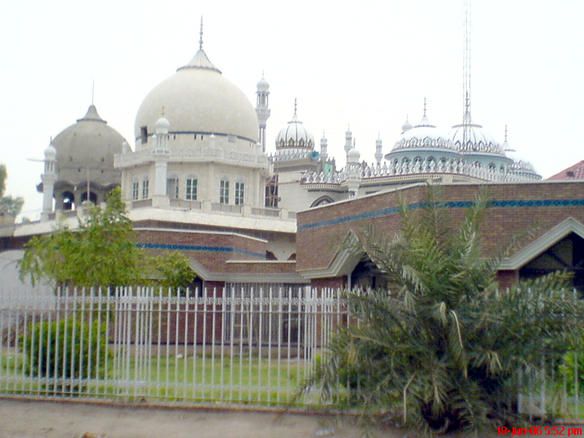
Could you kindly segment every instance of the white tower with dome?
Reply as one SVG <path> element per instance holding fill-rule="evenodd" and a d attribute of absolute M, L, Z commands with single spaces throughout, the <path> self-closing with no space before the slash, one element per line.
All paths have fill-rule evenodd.
<path fill-rule="evenodd" d="M 45 150 L 45 167 L 42 177 L 42 182 L 37 186 L 37 190 L 43 193 L 43 206 L 41 219 L 48 220 L 52 218 L 54 211 L 66 211 L 75 210 L 85 201 L 90 201 L 95 204 L 99 204 L 105 201 L 106 194 L 120 184 L 120 171 L 114 168 L 114 155 L 122 152 L 125 139 L 103 119 L 98 114 L 96 107 L 92 102 L 84 116 L 62 131 L 52 139 L 50 145 Z"/>

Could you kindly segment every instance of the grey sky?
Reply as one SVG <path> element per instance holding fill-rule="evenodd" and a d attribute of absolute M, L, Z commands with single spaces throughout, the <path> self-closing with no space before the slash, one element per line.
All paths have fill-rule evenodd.
<path fill-rule="evenodd" d="M 40 212 L 41 198 L 34 190 L 40 180 L 41 164 L 26 160 L 40 157 L 50 138 L 85 114 L 91 98 L 91 82 L 95 79 L 95 103 L 101 116 L 133 145 L 133 122 L 138 107 L 149 90 L 189 60 L 197 49 L 200 14 L 205 20 L 205 49 L 211 61 L 255 103 L 255 85 L 263 70 L 271 86 L 272 117 L 268 120 L 268 144 L 271 151 L 275 135 L 291 116 L 294 98 L 298 97 L 298 113 L 317 141 L 325 130 L 330 150 L 342 163 L 345 128 L 350 124 L 362 157 L 372 162 L 378 131 L 386 154 L 398 138 L 406 113 L 414 124 L 421 118 L 423 96 L 428 97 L 428 115 L 431 122 L 445 129 L 462 120 L 462 0 L 389 0 L 381 2 L 250 1 L 153 1 L 127 2 L 103 0 L 97 2 L 52 0 L 10 2 L 3 6 L 3 24 L 0 28 L 0 117 L 3 135 L 1 161 L 9 167 L 8 192 L 26 198 L 24 214 L 33 218 Z M 472 16 L 472 118 L 502 142 L 505 122 L 509 124 L 510 143 L 546 177 L 582 159 L 581 128 L 584 68 L 584 25 L 584 3 L 577 0 L 474 0 Z"/>

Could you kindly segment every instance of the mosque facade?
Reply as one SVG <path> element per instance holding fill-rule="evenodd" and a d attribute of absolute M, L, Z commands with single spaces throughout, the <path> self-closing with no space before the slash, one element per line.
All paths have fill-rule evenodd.
<path fill-rule="evenodd" d="M 238 283 L 317 284 L 328 278 L 346 278 L 337 285 L 348 285 L 355 269 L 362 269 L 361 260 L 349 257 L 335 263 L 339 255 L 329 248 L 345 240 L 351 228 L 331 226 L 343 222 L 346 212 L 356 208 L 361 218 L 375 217 L 375 211 L 396 207 L 397 195 L 428 183 L 443 185 L 453 200 L 470 201 L 471 187 L 492 186 L 497 193 L 516 190 L 537 205 L 538 196 L 531 193 L 531 187 L 544 191 L 561 187 L 544 183 L 529 162 L 516 158 L 507 141 L 498 142 L 471 118 L 469 98 L 461 122 L 446 130 L 431 124 L 425 101 L 421 118 L 417 124 L 403 123 L 402 131 L 390 150 L 385 152 L 380 138 L 375 144 L 375 163 L 364 163 L 350 129 L 345 134 L 345 167 L 337 166 L 337 159 L 328 153 L 328 139 L 320 138 L 319 145 L 301 120 L 296 104 L 289 122 L 275 136 L 275 152 L 267 155 L 270 84 L 263 77 L 257 84 L 255 108 L 240 89 L 227 79 L 206 55 L 202 40 L 194 57 L 149 92 L 138 109 L 134 129 L 133 147 L 101 117 L 92 103 L 86 115 L 55 137 L 45 151 L 45 166 L 38 189 L 43 193 L 42 221 L 16 226 L 10 235 L 3 237 L 4 248 L 17 248 L 31 236 L 52 231 L 58 222 L 74 227 L 84 202 L 102 203 L 108 191 L 119 185 L 137 234 L 138 245 L 151 251 L 181 251 L 188 256 L 200 282 L 213 286 Z M 550 229 L 571 218 L 567 233 L 576 233 L 574 248 L 581 248 L 584 231 L 584 182 L 579 180 L 558 198 L 575 207 L 548 224 Z M 581 260 L 580 249 L 574 249 L 570 259 Z M 337 231 L 331 234 L 328 226 L 310 226 L 323 221 Z M 316 252 L 310 248 L 325 247 L 329 249 Z M 381 202 L 377 210 L 366 207 Z M 517 214 L 509 208 L 502 215 Z"/>

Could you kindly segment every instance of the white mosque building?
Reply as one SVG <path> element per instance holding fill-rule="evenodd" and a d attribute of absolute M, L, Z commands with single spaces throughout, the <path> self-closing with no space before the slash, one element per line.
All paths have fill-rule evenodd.
<path fill-rule="evenodd" d="M 46 166 L 39 189 L 44 195 L 42 220 L 54 219 L 54 212 L 72 210 L 83 201 L 102 202 L 107 191 L 120 184 L 130 210 L 143 208 L 193 210 L 220 215 L 275 217 L 286 220 L 294 218 L 294 213 L 315 206 L 372 193 L 398 185 L 429 180 L 436 183 L 492 181 L 497 182 L 535 181 L 541 179 L 528 162 L 510 158 L 507 139 L 501 144 L 471 119 L 468 98 L 463 120 L 447 131 L 430 123 L 425 100 L 421 121 L 413 125 L 406 121 L 391 150 L 385 152 L 380 138 L 375 145 L 375 163 L 369 164 L 360 161 L 360 153 L 350 131 L 345 134 L 345 167 L 338 169 L 334 157 L 329 156 L 327 138 L 321 138 L 319 151 L 313 136 L 301 122 L 295 102 L 293 116 L 275 137 L 275 153 L 266 155 L 266 125 L 270 115 L 268 82 L 263 78 L 257 83 L 257 100 L 255 109 L 240 89 L 226 78 L 204 52 L 201 33 L 200 47 L 193 58 L 148 93 L 139 108 L 135 120 L 133 148 L 99 116 L 92 104 L 85 116 L 56 136 L 45 152 Z"/>

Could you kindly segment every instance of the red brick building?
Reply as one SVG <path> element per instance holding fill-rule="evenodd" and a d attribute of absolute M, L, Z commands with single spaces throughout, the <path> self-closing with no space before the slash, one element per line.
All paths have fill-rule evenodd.
<path fill-rule="evenodd" d="M 443 185 L 438 188 L 438 196 L 444 202 L 454 229 L 480 191 L 486 191 L 489 202 L 481 229 L 482 246 L 485 256 L 496 254 L 508 245 L 514 237 L 520 239 L 517 248 L 502 261 L 499 273 L 500 284 L 505 287 L 522 278 L 530 278 L 556 270 L 568 270 L 574 274 L 574 286 L 584 289 L 584 181 L 570 182 L 553 182 L 502 184 L 461 184 Z M 409 206 L 415 206 L 427 200 L 428 185 L 415 184 L 410 186 L 306 210 L 298 215 L 297 250 L 297 271 L 314 286 L 333 287 L 360 285 L 374 286 L 379 276 L 364 254 L 355 253 L 348 249 L 346 242 L 372 224 L 378 231 L 391 235 L 399 232 L 400 222 L 399 206 L 402 202 Z"/>

